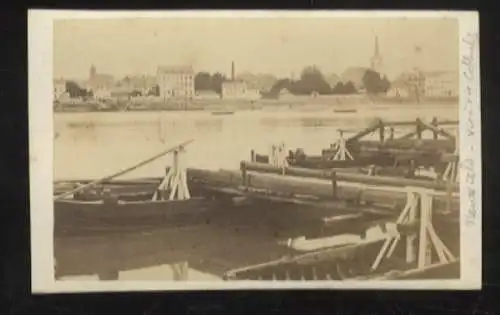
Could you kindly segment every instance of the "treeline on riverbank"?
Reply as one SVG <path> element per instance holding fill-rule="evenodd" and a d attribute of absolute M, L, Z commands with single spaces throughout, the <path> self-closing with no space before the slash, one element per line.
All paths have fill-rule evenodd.
<path fill-rule="evenodd" d="M 453 106 L 458 104 L 458 98 L 421 98 L 419 102 L 411 98 L 407 98 L 380 96 L 370 96 L 359 94 L 354 95 L 321 95 L 316 97 L 304 96 L 295 96 L 291 98 L 281 99 L 239 100 L 226 100 L 222 99 L 218 100 L 199 100 L 181 101 L 167 100 L 152 98 L 139 101 L 120 101 L 103 103 L 91 99 L 78 101 L 56 102 L 54 105 L 54 112 L 83 112 L 94 111 L 98 112 L 113 111 L 210 111 L 222 109 L 235 111 L 242 110 L 256 110 L 276 107 L 277 108 L 297 109 L 298 108 L 319 108 L 355 106 L 367 106 L 379 104 L 397 104 L 403 106 L 406 104 L 410 105 L 435 103 L 436 104 L 448 104 Z"/>
<path fill-rule="evenodd" d="M 313 66 L 304 68 L 299 79 L 295 80 L 287 78 L 278 80 L 268 92 L 262 94 L 264 98 L 279 98 L 281 92 L 286 89 L 290 94 L 298 96 L 315 94 L 318 95 L 346 95 L 355 94 L 362 91 L 372 95 L 385 94 L 392 85 L 386 76 L 382 76 L 376 71 L 369 69 L 364 70 L 359 81 L 361 82 L 354 82 L 350 80 L 346 82 L 338 81 L 333 87 L 329 84 L 320 70 Z"/>

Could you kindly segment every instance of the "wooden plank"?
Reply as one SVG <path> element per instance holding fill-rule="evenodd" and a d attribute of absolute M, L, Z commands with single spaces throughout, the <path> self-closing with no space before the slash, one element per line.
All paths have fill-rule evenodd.
<path fill-rule="evenodd" d="M 288 194 L 290 196 L 308 196 L 333 200 L 332 185 L 331 181 L 327 180 L 289 176 L 258 172 L 248 172 L 248 187 L 276 193 Z M 349 182 L 337 180 L 337 199 L 357 201 L 386 205 L 405 204 L 407 196 L 407 188 L 403 187 L 376 185 L 369 185 L 362 183 Z M 241 171 L 218 171 L 198 170 L 190 169 L 188 172 L 191 180 L 204 182 L 206 186 L 239 188 L 241 182 Z M 459 209 L 459 193 L 450 193 L 442 191 L 429 190 L 429 192 L 434 198 L 436 207 L 439 209 L 446 207 L 450 201 L 451 209 Z"/>
<path fill-rule="evenodd" d="M 398 178 L 386 176 L 373 176 L 361 174 L 345 173 L 337 171 L 325 170 L 317 170 L 293 167 L 275 167 L 268 164 L 260 163 L 242 162 L 242 163 L 247 171 L 261 172 L 266 173 L 287 175 L 301 177 L 306 177 L 331 180 L 334 173 L 337 181 L 341 181 L 359 183 L 370 185 L 380 185 L 401 187 L 412 186 L 433 189 L 447 190 L 449 188 L 448 184 L 431 181 L 402 178 Z M 453 191 L 458 192 L 459 189 L 458 184 L 454 183 L 451 187 Z"/>

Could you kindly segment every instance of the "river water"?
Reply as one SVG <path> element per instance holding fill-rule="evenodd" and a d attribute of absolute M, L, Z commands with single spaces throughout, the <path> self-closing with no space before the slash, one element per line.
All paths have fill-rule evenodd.
<path fill-rule="evenodd" d="M 239 168 L 239 161 L 249 159 L 251 148 L 260 153 L 268 154 L 272 144 L 283 142 L 288 149 L 303 148 L 308 154 L 317 154 L 339 138 L 337 128 L 358 131 L 365 127 L 377 117 L 389 120 L 414 120 L 418 117 L 428 121 L 435 117 L 439 119 L 458 119 L 457 106 L 449 105 L 419 104 L 421 105 L 360 105 L 355 113 L 338 113 L 331 109 L 302 111 L 281 110 L 237 111 L 231 115 L 215 115 L 210 112 L 201 111 L 183 112 L 117 112 L 95 113 L 56 113 L 54 119 L 54 179 L 94 179 L 115 173 L 150 157 L 175 144 L 191 139 L 196 140 L 187 147 L 186 164 L 191 167 L 214 169 L 223 168 L 234 169 Z M 171 274 L 170 269 L 164 266 L 120 273 L 120 279 L 168 279 Z M 165 166 L 171 164 L 171 157 L 167 156 L 123 176 L 128 177 L 161 176 Z M 197 273 L 195 279 L 211 279 L 214 277 Z"/>
<path fill-rule="evenodd" d="M 249 158 L 251 148 L 260 153 L 268 154 L 272 144 L 283 142 L 289 149 L 304 148 L 306 153 L 319 154 L 322 149 L 327 147 L 339 137 L 337 128 L 357 131 L 365 127 L 376 117 L 393 120 L 413 120 L 419 117 L 430 120 L 433 116 L 442 119 L 457 119 L 458 113 L 455 106 L 442 106 L 430 105 L 410 106 L 404 105 L 402 109 L 397 110 L 392 106 L 382 106 L 372 107 L 353 113 L 336 113 L 331 110 L 314 112 L 266 111 L 244 111 L 236 112 L 232 115 L 214 115 L 209 112 L 144 112 L 64 113 L 55 115 L 54 179 L 97 178 L 108 175 L 146 159 L 172 145 L 191 139 L 196 140 L 187 147 L 186 162 L 188 166 L 213 169 L 222 168 L 239 168 L 239 161 Z M 171 157 L 167 156 L 126 175 L 127 177 L 148 176 L 158 176 L 163 173 L 163 167 L 170 164 Z"/>

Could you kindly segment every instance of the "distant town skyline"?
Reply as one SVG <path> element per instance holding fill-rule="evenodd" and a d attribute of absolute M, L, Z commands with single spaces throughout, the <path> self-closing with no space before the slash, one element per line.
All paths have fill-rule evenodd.
<path fill-rule="evenodd" d="M 192 65 L 195 71 L 218 72 L 231 77 L 231 62 L 235 63 L 236 73 L 268 73 L 280 77 L 298 76 L 304 67 L 315 64 L 325 75 L 332 73 L 340 75 L 349 67 L 369 67 L 375 50 L 375 37 L 378 37 L 379 52 L 382 59 L 383 71 L 391 79 L 403 72 L 417 66 L 425 70 L 443 70 L 458 71 L 459 62 L 458 49 L 458 23 L 455 19 L 417 18 L 406 19 L 398 18 L 318 18 L 314 19 L 308 18 L 227 18 L 223 19 L 207 18 L 168 18 L 170 19 L 60 20 L 54 22 L 54 76 L 75 79 L 88 78 L 91 65 L 96 67 L 98 73 L 110 74 L 118 78 L 128 75 L 155 75 L 158 65 Z"/>

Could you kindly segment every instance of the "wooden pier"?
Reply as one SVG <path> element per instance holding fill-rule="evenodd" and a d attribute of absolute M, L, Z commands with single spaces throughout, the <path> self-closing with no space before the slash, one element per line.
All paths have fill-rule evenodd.
<path fill-rule="evenodd" d="M 253 151 L 249 161 L 241 161 L 239 169 L 213 170 L 187 168 L 183 159 L 186 143 L 176 146 L 132 167 L 97 181 L 80 181 L 79 185 L 70 182 L 55 184 L 56 231 L 72 228 L 74 220 L 92 227 L 92 221 L 113 222 L 119 229 L 102 226 L 100 230 L 87 229 L 84 234 L 56 233 L 55 242 L 56 276 L 97 273 L 102 280 L 117 279 L 119 271 L 170 263 L 178 280 L 186 280 L 188 268 L 193 267 L 223 276 L 228 280 L 325 280 L 362 279 L 411 279 L 421 277 L 459 277 L 459 221 L 458 156 L 457 137 L 441 128 L 458 122 L 432 120 L 430 124 L 418 119 L 410 122 L 384 122 L 380 120 L 350 137 L 345 137 L 341 130 L 339 140 L 323 152 L 321 157 L 309 158 L 302 153 L 289 158 L 284 142 L 274 145 L 270 156 L 262 156 Z M 301 252 L 282 242 L 302 237 L 310 239 L 357 233 L 361 241 L 337 247 Z M 166 167 L 164 177 L 119 181 L 117 177 L 168 153 L 173 155 L 172 167 Z M 443 170 L 436 180 L 420 179 L 413 173 L 417 165 L 434 166 Z M 406 176 L 381 176 L 375 171 L 377 167 L 396 168 L 395 161 L 413 169 Z M 366 240 L 366 229 L 377 225 L 387 233 L 384 239 Z M 393 128 L 413 126 L 414 130 L 396 139 Z M 192 213 L 191 219 L 173 222 L 172 213 Z M 379 141 L 362 139 L 373 132 L 379 132 Z M 423 131 L 432 133 L 432 139 L 422 139 Z M 396 230 L 389 233 L 386 229 L 388 224 L 393 224 Z M 299 167 L 314 164 L 322 167 Z M 392 130 L 387 137 L 387 127 Z"/>

